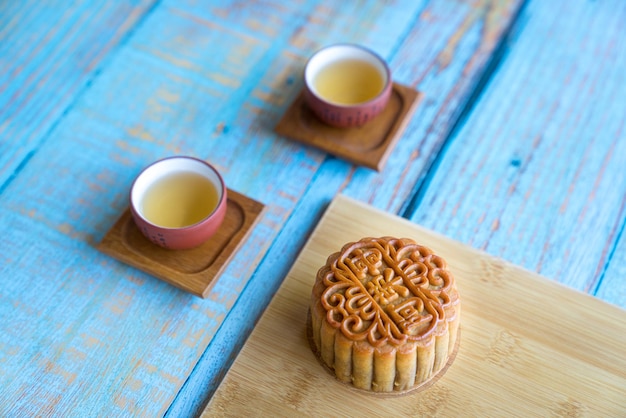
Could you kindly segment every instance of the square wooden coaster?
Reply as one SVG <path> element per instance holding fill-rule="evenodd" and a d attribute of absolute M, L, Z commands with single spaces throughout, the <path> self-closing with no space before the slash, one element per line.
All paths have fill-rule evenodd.
<path fill-rule="evenodd" d="M 382 170 L 389 154 L 405 129 L 423 94 L 409 87 L 394 82 L 390 100 L 381 114 L 363 126 L 350 128 L 338 128 L 325 124 L 316 117 L 304 102 L 304 96 L 302 92 L 289 107 L 275 128 L 275 132 L 290 139 L 312 146 L 355 164 L 368 167 L 377 171 Z"/>
<path fill-rule="evenodd" d="M 229 189 L 227 193 L 227 210 L 225 218 L 217 233 L 199 247 L 186 250 L 168 250 L 155 245 L 142 234 L 133 221 L 130 209 L 126 210 L 97 246 L 98 250 L 188 292 L 203 298 L 207 297 L 215 281 L 257 222 L 264 208 L 263 204 Z"/>

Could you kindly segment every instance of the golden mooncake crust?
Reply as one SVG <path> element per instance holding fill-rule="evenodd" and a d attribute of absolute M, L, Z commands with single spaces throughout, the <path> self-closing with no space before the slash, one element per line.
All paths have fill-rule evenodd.
<path fill-rule="evenodd" d="M 383 238 L 365 238 L 360 241 L 346 244 L 341 251 L 331 255 L 324 266 L 318 271 L 311 295 L 308 328 L 309 341 L 318 358 L 339 380 L 356 388 L 383 394 L 403 394 L 425 386 L 441 375 L 453 360 L 459 340 L 460 302 L 453 275 L 448 269 L 445 260 L 426 247 L 416 244 L 412 239 Z"/>

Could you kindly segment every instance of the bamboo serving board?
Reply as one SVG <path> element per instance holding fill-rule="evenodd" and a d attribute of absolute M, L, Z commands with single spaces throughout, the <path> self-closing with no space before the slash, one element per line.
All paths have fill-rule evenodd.
<path fill-rule="evenodd" d="M 626 311 L 620 309 L 427 230 L 404 219 L 383 212 L 343 196 L 338 196 L 331 204 L 219 388 L 203 412 L 203 416 L 415 416 L 626 416 Z M 444 257 L 455 275 L 462 302 L 461 339 L 457 357 L 443 377 L 426 390 L 400 397 L 383 398 L 356 391 L 337 381 L 319 363 L 309 347 L 305 331 L 309 299 L 316 272 L 330 254 L 340 249 L 344 243 L 365 237 L 386 235 L 412 238 Z"/>

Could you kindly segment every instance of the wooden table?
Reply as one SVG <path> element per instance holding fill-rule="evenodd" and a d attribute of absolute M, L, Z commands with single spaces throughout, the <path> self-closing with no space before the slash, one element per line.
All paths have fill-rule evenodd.
<path fill-rule="evenodd" d="M 312 0 L 255 2 L 137 1 L 38 2 L 25 0 L 0 2 L 0 219 L 4 238 L 0 242 L 0 416 L 188 416 L 198 414 L 213 394 L 332 198 L 339 193 L 404 218 L 617 306 L 626 309 L 626 83 L 626 4 L 621 1 L 425 0 L 342 2 Z M 126 207 L 129 186 L 142 167 L 159 158 L 177 154 L 193 155 L 208 160 L 221 171 L 229 187 L 267 205 L 259 223 L 218 280 L 207 300 L 198 298 L 99 252 L 96 247 Z M 305 60 L 317 49 L 333 42 L 355 42 L 372 48 L 389 61 L 395 81 L 423 92 L 423 98 L 381 172 L 359 167 L 273 133 L 275 126 L 302 88 L 301 75 Z"/>

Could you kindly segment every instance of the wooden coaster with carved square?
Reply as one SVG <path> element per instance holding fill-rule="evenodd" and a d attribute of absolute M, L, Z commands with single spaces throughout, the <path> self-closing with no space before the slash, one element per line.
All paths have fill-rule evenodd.
<path fill-rule="evenodd" d="M 317 118 L 304 102 L 302 91 L 289 107 L 275 128 L 276 133 L 295 141 L 312 146 L 357 165 L 364 166 L 378 171 L 382 170 L 390 153 L 402 134 L 421 99 L 422 94 L 409 87 L 394 82 L 390 99 L 384 110 L 377 117 L 360 127 L 346 128 L 333 127 L 324 123 Z"/>
<path fill-rule="evenodd" d="M 186 291 L 202 298 L 207 297 L 216 279 L 245 240 L 258 220 L 264 208 L 263 204 L 229 189 L 226 216 L 217 233 L 200 246 L 186 250 L 168 250 L 154 244 L 145 237 L 136 226 L 129 209 L 125 211 L 97 246 L 100 251 Z"/>

